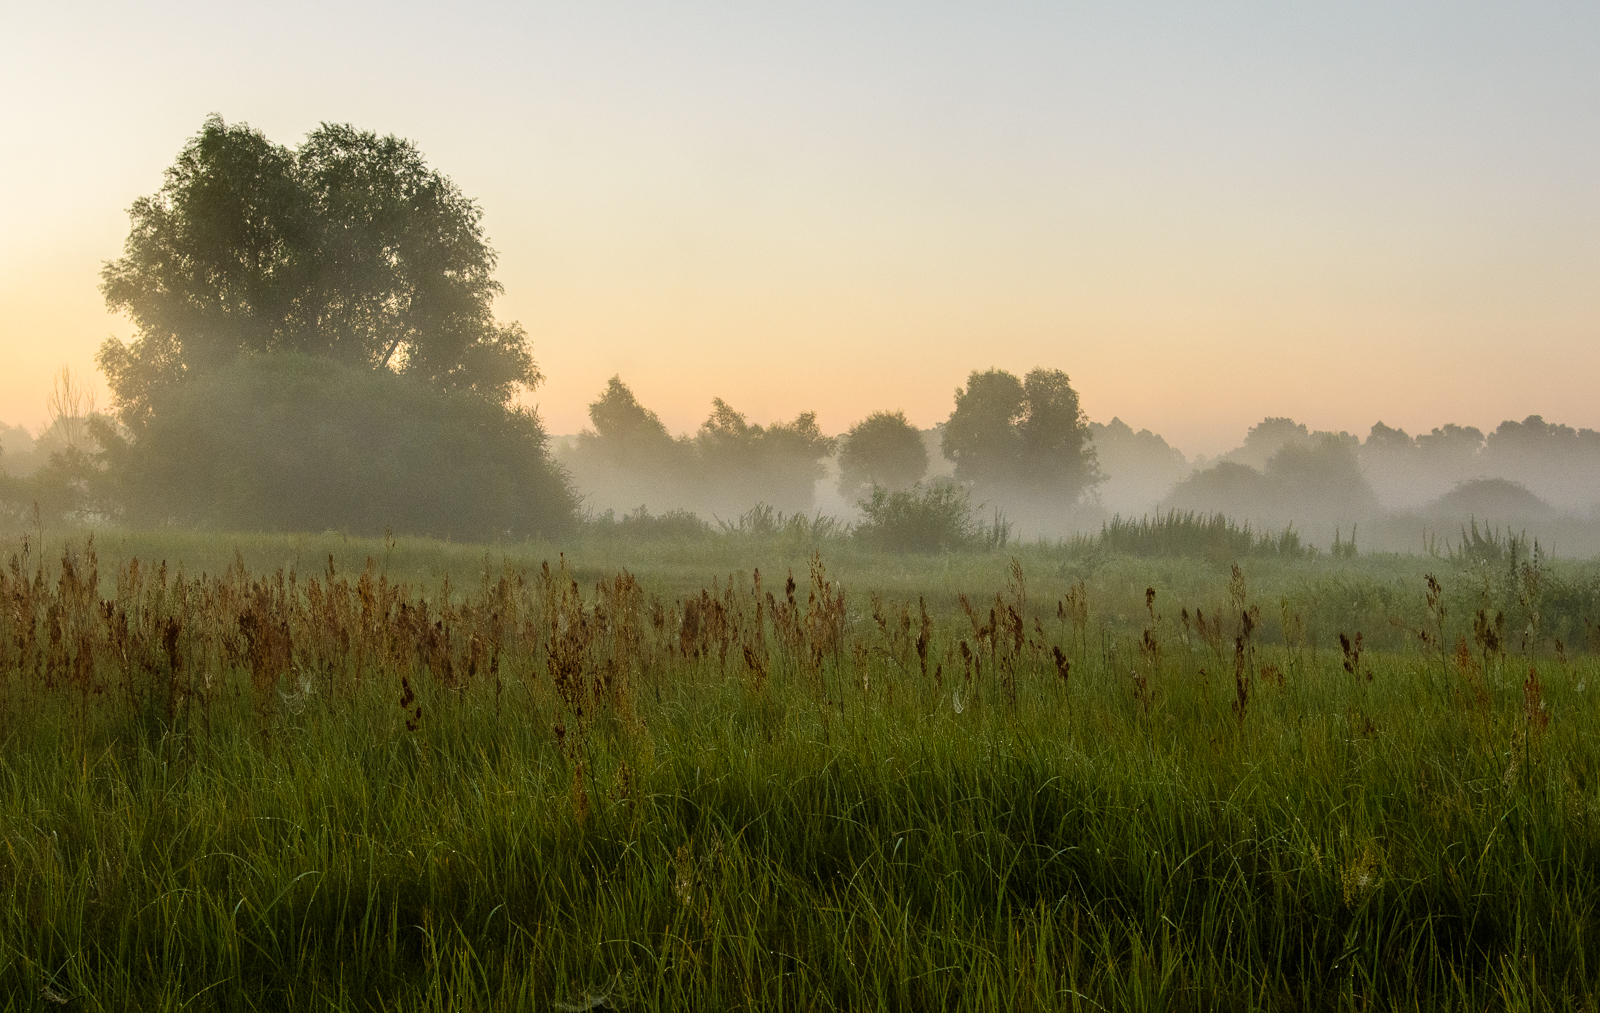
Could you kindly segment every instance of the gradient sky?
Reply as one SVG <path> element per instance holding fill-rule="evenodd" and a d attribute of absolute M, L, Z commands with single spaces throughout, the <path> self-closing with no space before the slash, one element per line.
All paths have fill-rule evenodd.
<path fill-rule="evenodd" d="M 1589 2 L 1050 4 L 821 3 L 317 4 L 120 3 L 32 4 L 4 0 L 0 15 L 0 421 L 40 424 L 51 373 L 64 364 L 88 374 L 99 342 L 133 329 L 103 309 L 97 272 L 122 249 L 130 202 L 159 188 L 162 172 L 211 111 L 292 145 L 323 120 L 406 136 L 481 205 L 506 291 L 497 312 L 528 327 L 547 383 L 533 394 L 553 433 L 576 432 L 607 377 L 617 372 L 677 431 L 694 429 L 719 395 L 761 422 L 815 408 L 828 432 L 887 407 L 928 426 L 948 416 L 953 390 L 972 368 L 1054 366 L 1069 372 L 1091 418 L 1153 428 L 1190 453 L 1225 451 L 1265 414 L 1364 433 L 1377 418 L 1414 432 L 1452 421 L 1484 427 L 1529 414 L 1600 429 L 1600 5 Z"/>

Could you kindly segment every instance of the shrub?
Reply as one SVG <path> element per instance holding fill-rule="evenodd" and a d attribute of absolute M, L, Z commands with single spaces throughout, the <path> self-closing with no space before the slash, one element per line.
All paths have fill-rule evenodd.
<path fill-rule="evenodd" d="M 892 491 L 875 485 L 869 495 L 858 503 L 866 518 L 856 529 L 856 538 L 871 546 L 892 551 L 928 552 L 951 551 L 971 547 L 986 535 L 975 522 L 969 494 L 963 486 L 947 482 L 937 482 L 926 485 L 918 484 L 907 490 Z M 997 530 L 1004 524 L 997 519 Z"/>

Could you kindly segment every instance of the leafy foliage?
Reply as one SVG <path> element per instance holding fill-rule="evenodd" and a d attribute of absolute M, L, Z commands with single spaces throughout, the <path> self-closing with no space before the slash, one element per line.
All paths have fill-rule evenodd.
<path fill-rule="evenodd" d="M 984 531 L 975 520 L 969 492 L 962 486 L 948 482 L 936 482 L 893 491 L 876 485 L 858 505 L 866 518 L 856 527 L 856 538 L 871 547 L 896 552 L 927 552 L 954 551 L 972 547 L 983 539 Z"/>
<path fill-rule="evenodd" d="M 110 338 L 98 353 L 120 417 L 137 435 L 149 422 L 158 389 L 190 375 L 224 366 L 239 355 L 287 352 L 327 357 L 351 366 L 393 370 L 445 390 L 469 390 L 495 403 L 506 403 L 517 386 L 540 382 L 525 335 L 519 325 L 495 323 L 491 303 L 502 288 L 492 277 L 496 257 L 483 236 L 480 210 L 443 175 L 428 167 L 410 141 L 325 123 L 294 150 L 269 142 L 259 131 L 212 116 L 182 150 L 158 193 L 134 202 L 124 255 L 104 268 L 101 287 L 109 307 L 131 315 L 140 335 L 129 345 Z"/>
<path fill-rule="evenodd" d="M 943 453 L 955 463 L 956 478 L 982 487 L 1014 489 L 1051 495 L 1071 502 L 1101 480 L 1088 423 L 1066 373 L 1038 367 L 1021 380 L 1005 370 L 973 371 L 965 388 L 956 390 L 954 410 L 943 431 Z"/>
<path fill-rule="evenodd" d="M 840 441 L 838 459 L 840 472 L 839 489 L 845 496 L 853 496 L 865 487 L 882 486 L 891 489 L 904 489 L 921 480 L 927 471 L 928 455 L 920 431 L 907 420 L 903 411 L 878 411 L 852 426 Z"/>

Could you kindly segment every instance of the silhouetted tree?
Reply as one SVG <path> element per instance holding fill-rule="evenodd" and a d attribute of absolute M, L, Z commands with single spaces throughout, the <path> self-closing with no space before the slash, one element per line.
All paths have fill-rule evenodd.
<path fill-rule="evenodd" d="M 820 432 L 815 412 L 803 412 L 791 423 L 753 424 L 719 397 L 713 400 L 713 411 L 693 439 L 698 452 L 700 471 L 706 481 L 752 504 L 759 501 L 788 510 L 807 509 L 812 505 L 815 482 L 824 474 L 822 460 L 833 451 L 834 441 Z"/>
<path fill-rule="evenodd" d="M 955 391 L 955 408 L 944 429 L 942 450 L 955 465 L 956 477 L 981 487 L 1014 489 L 1075 500 L 1086 489 L 1101 480 L 1088 425 L 1076 394 L 1064 371 L 1033 369 L 1023 381 L 1005 370 L 973 371 L 965 388 Z"/>
<path fill-rule="evenodd" d="M 155 390 L 199 371 L 221 367 L 239 355 L 290 352 L 329 358 L 350 366 L 402 373 L 444 390 L 471 391 L 497 404 L 505 404 L 519 386 L 541 381 L 521 326 L 494 321 L 491 303 L 502 287 L 491 277 L 496 260 L 482 233 L 480 210 L 445 177 L 427 166 L 411 142 L 325 123 L 294 151 L 269 142 L 259 131 L 212 116 L 183 148 L 159 192 L 134 202 L 125 253 L 101 273 L 107 305 L 132 317 L 139 334 L 130 345 L 109 339 L 98 353 L 121 420 L 136 433 L 148 423 Z"/>
<path fill-rule="evenodd" d="M 618 467 L 653 470 L 671 466 L 677 463 L 686 445 L 674 440 L 656 413 L 644 407 L 618 375 L 609 380 L 606 390 L 587 409 L 594 429 L 579 434 L 579 445 L 583 452 Z"/>
<path fill-rule="evenodd" d="M 130 345 L 109 339 L 98 353 L 124 430 L 93 423 L 89 430 L 105 450 L 107 486 L 119 490 L 131 518 L 294 530 L 340 527 L 482 536 L 560 531 L 574 519 L 575 499 L 549 454 L 537 413 L 509 406 L 516 389 L 540 382 L 523 329 L 493 318 L 495 255 L 484 239 L 478 208 L 404 140 L 325 123 L 294 150 L 270 143 L 259 131 L 212 116 L 184 147 L 157 194 L 135 201 L 123 257 L 104 266 L 101 285 L 109 307 L 128 313 L 139 331 Z"/>
<path fill-rule="evenodd" d="M 956 476 L 960 480 L 989 485 L 1013 481 L 1021 474 L 1024 442 L 1018 425 L 1026 412 L 1023 383 L 1009 371 L 991 369 L 985 372 L 972 371 L 964 389 L 958 388 L 955 393 L 955 407 L 942 432 L 943 454 L 954 463 Z"/>
<path fill-rule="evenodd" d="M 852 426 L 840 441 L 838 459 L 840 471 L 839 489 L 848 499 L 867 486 L 879 486 L 892 490 L 906 489 L 922 479 L 928 467 L 928 454 L 920 431 L 907 420 L 903 412 L 878 411 Z"/>
<path fill-rule="evenodd" d="M 1266 417 L 1248 431 L 1241 447 L 1226 455 L 1228 459 L 1248 465 L 1259 470 L 1265 467 L 1266 463 L 1286 445 L 1308 442 L 1311 435 L 1306 425 L 1287 417 Z"/>

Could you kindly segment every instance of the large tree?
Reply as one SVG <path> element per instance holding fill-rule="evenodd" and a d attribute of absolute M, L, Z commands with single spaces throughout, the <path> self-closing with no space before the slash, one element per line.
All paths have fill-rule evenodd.
<path fill-rule="evenodd" d="M 131 344 L 109 339 L 99 353 L 120 418 L 137 434 L 149 421 L 153 395 L 166 384 L 227 364 L 240 355 L 291 352 L 333 359 L 353 367 L 400 372 L 447 391 L 469 391 L 504 405 L 520 385 L 534 386 L 540 379 L 522 328 L 494 321 L 491 303 L 502 287 L 492 277 L 496 259 L 483 234 L 480 210 L 447 178 L 429 167 L 411 142 L 325 123 L 294 150 L 269 142 L 259 131 L 212 116 L 183 148 L 158 193 L 134 202 L 124 256 L 104 266 L 102 289 L 110 308 L 129 314 L 139 331 Z"/>
<path fill-rule="evenodd" d="M 954 462 L 957 478 L 985 488 L 1037 493 L 1073 500 L 1101 480 L 1088 422 L 1065 372 L 1037 367 L 1021 379 L 1004 370 L 973 371 L 965 388 L 955 392 L 955 408 L 945 426 L 941 444 L 945 456 Z"/>

